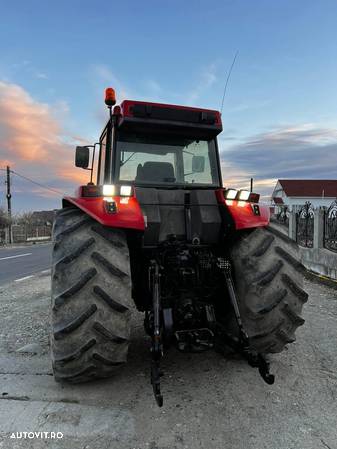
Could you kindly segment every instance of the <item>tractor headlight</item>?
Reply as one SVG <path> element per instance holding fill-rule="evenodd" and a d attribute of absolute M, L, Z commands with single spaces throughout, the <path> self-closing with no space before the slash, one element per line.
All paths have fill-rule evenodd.
<path fill-rule="evenodd" d="M 115 193 L 115 186 L 113 185 L 103 185 L 103 196 L 108 197 L 112 197 Z"/>
<path fill-rule="evenodd" d="M 235 189 L 227 189 L 225 193 L 225 198 L 231 200 L 235 199 L 237 195 L 238 191 Z"/>
<path fill-rule="evenodd" d="M 239 197 L 238 195 L 239 200 L 243 201 L 247 201 L 249 199 L 250 193 L 249 191 L 245 190 L 240 190 L 239 193 Z"/>

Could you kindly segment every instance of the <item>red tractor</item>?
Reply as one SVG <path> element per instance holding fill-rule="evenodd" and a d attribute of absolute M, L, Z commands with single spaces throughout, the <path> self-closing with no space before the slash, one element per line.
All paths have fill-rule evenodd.
<path fill-rule="evenodd" d="M 305 321 L 299 316 L 308 296 L 302 288 L 303 267 L 298 261 L 298 246 L 283 234 L 269 226 L 269 208 L 259 203 L 259 195 L 248 191 L 223 187 L 217 137 L 222 130 L 220 112 L 205 109 L 127 100 L 112 109 L 115 103 L 114 91 L 110 87 L 105 94 L 110 116 L 98 143 L 94 145 L 91 164 L 89 147 L 76 147 L 76 166 L 91 170 L 91 182 L 79 188 L 75 196 L 65 198 L 55 221 L 52 280 L 52 327 L 51 346 L 54 375 L 57 381 L 79 382 L 110 376 L 121 365 L 126 364 L 130 335 L 130 315 L 134 307 L 143 312 L 145 329 L 151 340 L 151 380 L 155 397 L 159 407 L 163 402 L 160 387 L 160 361 L 166 348 L 173 344 L 181 351 L 201 352 L 213 348 L 221 352 L 229 347 L 241 354 L 251 366 L 257 367 L 263 379 L 270 385 L 274 382 L 265 354 L 281 352 L 287 344 L 295 341 L 295 330 Z M 92 183 L 96 146 L 99 152 L 96 183 Z"/>

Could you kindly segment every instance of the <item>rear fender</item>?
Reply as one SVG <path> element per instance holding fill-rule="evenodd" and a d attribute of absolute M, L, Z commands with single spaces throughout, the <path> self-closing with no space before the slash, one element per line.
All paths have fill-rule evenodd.
<path fill-rule="evenodd" d="M 81 188 L 79 188 L 76 196 L 72 197 L 68 196 L 63 198 L 63 207 L 74 205 L 90 216 L 102 225 L 115 228 L 123 228 L 144 231 L 145 227 L 144 217 L 139 204 L 135 196 L 129 197 L 113 196 L 112 200 L 115 204 L 115 212 L 108 212 L 107 201 L 102 197 L 81 197 Z"/>
<path fill-rule="evenodd" d="M 230 214 L 234 222 L 235 226 L 235 230 L 240 230 L 259 227 L 267 226 L 270 221 L 270 210 L 268 206 L 250 202 L 246 201 L 230 200 L 225 199 L 223 189 L 216 190 L 216 195 L 218 202 L 222 207 L 226 207 Z"/>

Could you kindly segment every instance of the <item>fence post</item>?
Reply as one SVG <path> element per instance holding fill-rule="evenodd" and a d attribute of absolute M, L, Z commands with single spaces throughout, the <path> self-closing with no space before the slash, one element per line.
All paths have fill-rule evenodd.
<path fill-rule="evenodd" d="M 289 212 L 289 225 L 288 234 L 289 238 L 290 238 L 296 241 L 296 212 L 293 207 L 293 209 Z"/>
<path fill-rule="evenodd" d="M 316 248 L 323 248 L 324 246 L 324 209 L 322 208 L 317 208 L 314 212 L 314 230 L 313 247 Z"/>

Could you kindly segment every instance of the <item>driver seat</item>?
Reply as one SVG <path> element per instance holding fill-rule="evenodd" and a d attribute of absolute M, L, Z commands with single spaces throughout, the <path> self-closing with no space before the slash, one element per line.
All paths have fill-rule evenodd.
<path fill-rule="evenodd" d="M 137 173 L 135 181 L 144 181 L 152 183 L 161 182 L 175 182 L 176 180 L 174 173 L 174 168 L 172 164 L 168 162 L 145 162 L 143 166 L 140 163 L 137 168 Z"/>

